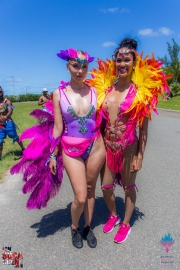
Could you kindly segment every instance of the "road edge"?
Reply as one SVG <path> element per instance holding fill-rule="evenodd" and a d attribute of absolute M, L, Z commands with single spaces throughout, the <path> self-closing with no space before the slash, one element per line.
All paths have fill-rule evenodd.
<path fill-rule="evenodd" d="M 180 113 L 180 110 L 172 110 L 168 109 L 160 108 L 157 107 L 157 110 L 162 110 L 170 112 L 175 112 Z"/>

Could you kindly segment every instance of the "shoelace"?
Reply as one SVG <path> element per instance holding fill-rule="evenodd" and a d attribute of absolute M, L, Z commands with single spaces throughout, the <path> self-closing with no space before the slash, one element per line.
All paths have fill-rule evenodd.
<path fill-rule="evenodd" d="M 121 225 L 118 231 L 118 234 L 123 234 L 121 235 L 126 234 L 127 230 L 127 227 L 123 225 Z"/>
<path fill-rule="evenodd" d="M 109 215 L 108 219 L 109 219 L 107 223 L 108 224 L 113 224 L 114 223 L 114 219 L 117 218 L 111 215 Z"/>
<path fill-rule="evenodd" d="M 76 240 L 79 240 L 81 237 L 80 233 L 77 229 L 74 234 L 74 237 L 72 237 Z"/>

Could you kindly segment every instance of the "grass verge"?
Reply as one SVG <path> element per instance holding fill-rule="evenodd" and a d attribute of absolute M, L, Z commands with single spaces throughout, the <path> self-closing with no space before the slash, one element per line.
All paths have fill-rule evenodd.
<path fill-rule="evenodd" d="M 18 127 L 17 131 L 19 135 L 27 128 L 35 124 L 37 120 L 32 117 L 28 115 L 33 109 L 38 108 L 37 103 L 38 102 L 21 102 L 19 103 L 14 103 L 15 109 L 12 117 L 14 121 Z M 13 146 L 11 138 L 10 140 L 8 137 L 5 141 L 2 158 L 2 161 L 0 161 L 0 182 L 4 181 L 2 179 L 5 174 L 6 170 L 10 169 L 10 168 L 21 158 L 19 157 L 21 150 L 18 144 L 16 142 Z M 173 110 L 180 110 L 180 96 L 176 96 L 166 101 L 163 101 L 161 97 L 159 99 L 158 108 L 168 109 Z M 28 143 L 28 141 L 25 141 L 24 143 L 25 147 Z"/>
<path fill-rule="evenodd" d="M 37 120 L 32 117 L 28 115 L 33 109 L 38 108 L 37 101 L 34 102 L 25 102 L 15 103 L 13 104 L 15 108 L 12 117 L 14 121 L 18 128 L 17 131 L 18 135 L 19 135 L 27 128 L 35 124 Z M 0 182 L 4 182 L 3 181 L 2 179 L 5 174 L 6 170 L 10 169 L 20 158 L 19 156 L 21 151 L 21 149 L 17 143 L 16 142 L 13 146 L 11 139 L 7 137 L 4 144 L 3 148 L 2 161 L 0 161 Z M 28 141 L 24 141 L 26 142 L 23 142 L 25 146 L 28 144 Z"/>
<path fill-rule="evenodd" d="M 168 109 L 171 110 L 180 110 L 180 94 L 179 96 L 171 97 L 173 98 L 166 100 L 168 101 L 163 101 L 162 97 L 159 97 L 158 108 Z"/>

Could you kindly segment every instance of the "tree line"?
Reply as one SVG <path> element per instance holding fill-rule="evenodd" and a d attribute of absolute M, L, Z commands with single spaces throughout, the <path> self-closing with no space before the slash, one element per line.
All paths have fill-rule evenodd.
<path fill-rule="evenodd" d="M 167 41 L 167 45 L 168 57 L 166 54 L 163 58 L 159 58 L 159 60 L 163 62 L 163 70 L 165 74 L 172 74 L 172 78 L 167 80 L 170 86 L 171 92 L 171 96 L 175 96 L 180 95 L 180 63 L 179 59 L 180 47 L 175 41 L 176 40 L 172 39 L 172 45 L 168 42 Z"/>
<path fill-rule="evenodd" d="M 10 100 L 12 101 L 10 102 L 18 102 L 33 101 L 38 101 L 40 96 L 43 94 L 30 94 L 26 93 L 28 94 L 23 94 L 15 96 L 16 95 L 5 95 L 6 98 Z"/>

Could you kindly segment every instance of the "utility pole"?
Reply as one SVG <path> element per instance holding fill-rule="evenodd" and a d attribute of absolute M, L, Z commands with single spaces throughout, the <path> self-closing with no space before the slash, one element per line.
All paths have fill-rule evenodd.
<path fill-rule="evenodd" d="M 15 97 L 16 93 L 14 83 L 14 76 L 12 76 L 12 83 L 13 85 L 14 95 Z"/>

